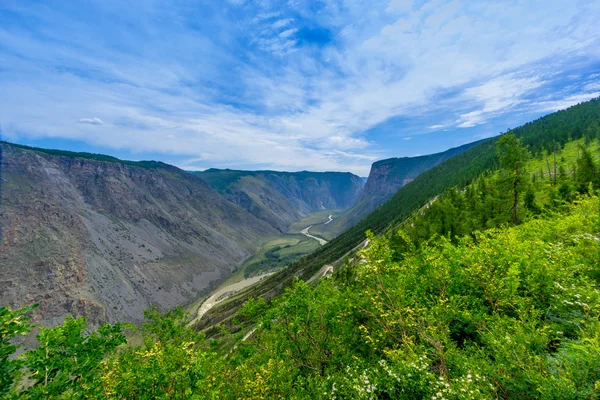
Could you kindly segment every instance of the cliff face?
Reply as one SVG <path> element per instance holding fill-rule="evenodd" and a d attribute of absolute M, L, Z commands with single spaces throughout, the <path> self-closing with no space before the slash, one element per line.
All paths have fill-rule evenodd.
<path fill-rule="evenodd" d="M 49 154 L 0 143 L 2 155 L 0 167 L 0 304 L 18 307 L 26 304 L 39 303 L 35 318 L 46 325 L 58 322 L 68 313 L 88 316 L 93 325 L 106 320 L 139 321 L 143 318 L 143 310 L 155 304 L 163 310 L 192 301 L 216 281 L 225 277 L 250 254 L 262 238 L 276 234 L 272 227 L 224 198 L 200 178 L 166 164 L 150 163 L 152 167 Z"/>
<path fill-rule="evenodd" d="M 439 153 L 424 156 L 412 157 L 394 158 L 378 161 L 373 164 L 363 192 L 358 202 L 368 201 L 373 209 L 389 199 L 399 189 L 414 179 L 422 173 L 446 160 L 459 154 L 467 150 L 479 142 L 474 142 Z"/>
<path fill-rule="evenodd" d="M 424 172 L 446 160 L 467 150 L 480 142 L 474 142 L 459 147 L 450 149 L 444 152 L 423 156 L 413 157 L 393 158 L 379 161 L 372 164 L 369 176 L 362 192 L 355 205 L 326 227 L 316 227 L 315 231 L 329 238 L 335 237 L 348 229 L 389 199 L 402 187 Z"/>
<path fill-rule="evenodd" d="M 208 182 L 225 197 L 232 202 L 242 207 L 257 217 L 267 222 L 278 230 L 284 232 L 290 224 L 306 216 L 308 212 L 327 209 L 345 209 L 353 206 L 360 194 L 364 185 L 361 178 L 350 173 L 328 172 L 323 173 L 302 171 L 293 173 L 270 171 L 240 171 L 211 169 L 197 174 Z"/>

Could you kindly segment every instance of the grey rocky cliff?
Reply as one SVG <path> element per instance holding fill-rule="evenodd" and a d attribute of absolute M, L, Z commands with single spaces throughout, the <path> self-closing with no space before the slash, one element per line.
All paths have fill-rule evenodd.
<path fill-rule="evenodd" d="M 479 142 L 474 142 L 459 147 L 453 148 L 443 152 L 424 156 L 395 158 L 385 159 L 372 164 L 371 170 L 360 196 L 357 200 L 355 205 L 326 227 L 317 227 L 316 231 L 328 238 L 332 238 L 342 233 L 392 197 L 398 190 L 424 172 L 440 163 L 465 151 Z"/>
<path fill-rule="evenodd" d="M 192 301 L 217 281 L 229 275 L 254 249 L 261 238 L 277 234 L 274 228 L 224 198 L 200 178 L 165 164 L 152 168 L 74 157 L 53 155 L 0 143 L 2 154 L 1 164 L 0 253 L 0 304 L 18 307 L 26 304 L 40 303 L 35 315 L 36 320 L 49 325 L 59 322 L 67 314 L 86 315 L 94 325 L 104 321 L 140 321 L 146 308 L 155 305 L 164 310 Z"/>

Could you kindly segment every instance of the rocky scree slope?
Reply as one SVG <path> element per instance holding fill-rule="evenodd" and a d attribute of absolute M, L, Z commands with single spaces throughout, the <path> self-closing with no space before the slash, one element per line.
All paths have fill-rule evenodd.
<path fill-rule="evenodd" d="M 144 310 L 156 304 L 162 311 L 191 301 L 217 281 L 224 278 L 254 251 L 261 239 L 278 234 L 271 226 L 228 201 L 198 177 L 166 164 L 154 162 L 114 162 L 110 157 L 53 151 L 39 151 L 1 142 L 0 185 L 0 304 L 17 308 L 27 304 L 40 303 L 34 319 L 48 326 L 61 321 L 67 313 L 88 316 L 92 324 L 108 321 L 141 321 Z"/>

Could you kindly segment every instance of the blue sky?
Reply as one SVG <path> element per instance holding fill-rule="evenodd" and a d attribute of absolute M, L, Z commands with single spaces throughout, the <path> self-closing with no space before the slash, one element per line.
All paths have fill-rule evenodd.
<path fill-rule="evenodd" d="M 3 140 L 45 147 L 105 153 L 128 159 L 158 159 L 188 169 L 218 168 L 351 171 L 366 177 L 372 162 L 384 158 L 433 153 L 496 134 L 556 110 L 600 96 L 600 1 L 472 0 L 298 1 L 231 0 L 227 1 L 140 0 L 64 1 L 3 0 L 0 4 L 0 124 Z"/>

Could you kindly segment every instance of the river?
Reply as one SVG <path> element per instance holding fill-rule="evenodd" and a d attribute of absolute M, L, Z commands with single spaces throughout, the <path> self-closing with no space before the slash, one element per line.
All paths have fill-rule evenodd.
<path fill-rule="evenodd" d="M 198 308 L 196 317 L 190 322 L 190 326 L 198 321 L 214 306 L 239 291 L 258 282 L 262 279 L 272 274 L 274 272 L 271 272 L 260 275 L 247 278 L 219 289 L 203 302 L 199 308 Z M 321 246 L 325 245 L 327 241 L 319 237 L 314 236 L 309 233 L 310 228 L 315 225 L 311 225 L 303 229 L 299 232 L 308 237 L 318 241 Z M 331 271 L 325 268 L 328 267 L 333 271 L 333 266 L 324 266 L 311 280 L 311 281 Z M 328 220 L 322 224 L 329 224 L 333 219 L 332 215 L 329 215 Z"/>
<path fill-rule="evenodd" d="M 318 241 L 321 246 L 327 244 L 327 241 L 319 237 L 314 236 L 309 233 L 310 228 L 314 226 L 315 225 L 311 225 L 301 230 L 300 233 L 308 237 Z M 329 221 L 324 222 L 325 225 L 330 223 L 333 219 L 332 215 L 329 215 L 328 220 Z"/>

